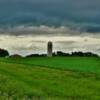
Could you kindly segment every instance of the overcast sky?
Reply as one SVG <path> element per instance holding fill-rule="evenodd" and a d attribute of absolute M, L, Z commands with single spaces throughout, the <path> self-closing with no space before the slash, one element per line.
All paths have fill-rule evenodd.
<path fill-rule="evenodd" d="M 37 53 L 42 52 L 46 52 L 46 45 L 48 40 L 50 40 L 54 42 L 54 50 L 60 50 L 68 52 L 71 51 L 91 51 L 100 55 L 100 0 L 0 0 L 0 35 L 1 33 L 0 40 L 0 48 L 4 48 L 10 51 L 10 53 L 20 53 L 24 55 L 27 53 L 29 53 L 37 51 Z"/>
<path fill-rule="evenodd" d="M 81 31 L 94 32 L 92 33 L 99 32 L 100 30 L 100 0 L 0 0 L 0 23 L 1 27 L 15 26 L 22 25 L 31 26 L 29 25 L 36 26 L 44 25 L 49 26 L 57 26 L 55 27 L 64 26 L 70 27 L 73 29 L 78 30 L 80 29 Z"/>

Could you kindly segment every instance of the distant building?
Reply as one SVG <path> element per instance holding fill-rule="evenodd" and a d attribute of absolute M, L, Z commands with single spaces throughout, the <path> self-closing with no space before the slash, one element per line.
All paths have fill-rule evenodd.
<path fill-rule="evenodd" d="M 47 55 L 48 57 L 52 57 L 53 51 L 53 44 L 50 40 L 47 45 Z"/>

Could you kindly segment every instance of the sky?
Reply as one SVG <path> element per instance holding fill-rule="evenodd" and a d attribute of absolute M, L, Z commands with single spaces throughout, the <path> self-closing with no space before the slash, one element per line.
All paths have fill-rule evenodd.
<path fill-rule="evenodd" d="M 85 51 L 83 52 L 90 51 L 96 53 L 100 55 L 100 4 L 100 0 L 0 0 L 0 48 L 4 48 L 8 50 L 11 54 L 16 53 L 24 55 L 31 53 L 46 53 L 46 45 L 49 40 L 53 42 L 54 44 L 54 51 L 60 50 L 63 51 L 67 52 L 76 51 Z"/>

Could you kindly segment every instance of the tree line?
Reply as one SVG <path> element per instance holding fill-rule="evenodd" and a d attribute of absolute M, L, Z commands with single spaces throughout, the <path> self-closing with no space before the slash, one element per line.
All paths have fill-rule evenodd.
<path fill-rule="evenodd" d="M 98 55 L 91 52 L 85 52 L 79 51 L 70 53 L 66 53 L 61 51 L 56 51 L 58 52 L 54 52 L 53 55 L 54 56 L 66 56 L 70 57 L 73 56 L 86 57 L 100 57 Z M 0 49 L 0 57 L 16 57 L 14 58 L 18 57 L 18 58 L 23 56 L 16 54 L 11 56 L 8 51 L 4 49 Z M 48 55 L 46 54 L 29 54 L 31 55 L 27 55 L 26 58 L 31 57 L 43 57 L 44 55 L 44 57 Z"/>
<path fill-rule="evenodd" d="M 79 51 L 70 53 L 66 53 L 61 51 L 56 51 L 58 52 L 54 52 L 53 55 L 54 56 L 64 56 L 71 57 L 75 56 L 84 57 L 100 57 L 98 55 L 91 52 L 85 52 Z M 39 57 L 48 56 L 45 54 L 31 54 L 29 55 L 25 56 L 27 57 Z"/>

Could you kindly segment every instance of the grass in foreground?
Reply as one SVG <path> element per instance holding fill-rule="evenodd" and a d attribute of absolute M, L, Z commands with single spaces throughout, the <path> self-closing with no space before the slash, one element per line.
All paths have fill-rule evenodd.
<path fill-rule="evenodd" d="M 100 100 L 100 74 L 98 70 L 100 69 L 99 62 L 100 60 L 97 58 L 81 58 L 83 59 L 77 58 L 62 58 L 59 57 L 55 58 L 40 58 L 22 59 L 18 59 L 14 60 L 10 59 L 9 60 L 3 59 L 0 60 L 0 100 L 6 100 L 8 97 L 8 100 L 11 100 L 13 97 L 13 100 L 58 100 Z M 67 71 L 67 69 L 70 69 L 70 71 Z M 81 62 L 83 61 L 88 61 L 86 62 Z M 53 68 L 50 68 L 54 66 L 54 70 Z M 59 70 L 63 68 L 63 70 Z M 59 66 L 63 65 L 62 66 L 62 67 Z M 70 67 L 68 66 L 69 64 L 70 66 Z M 87 66 L 90 65 L 92 66 Z M 71 69 L 69 68 L 72 67 Z M 71 70 L 72 68 L 72 72 Z"/>

